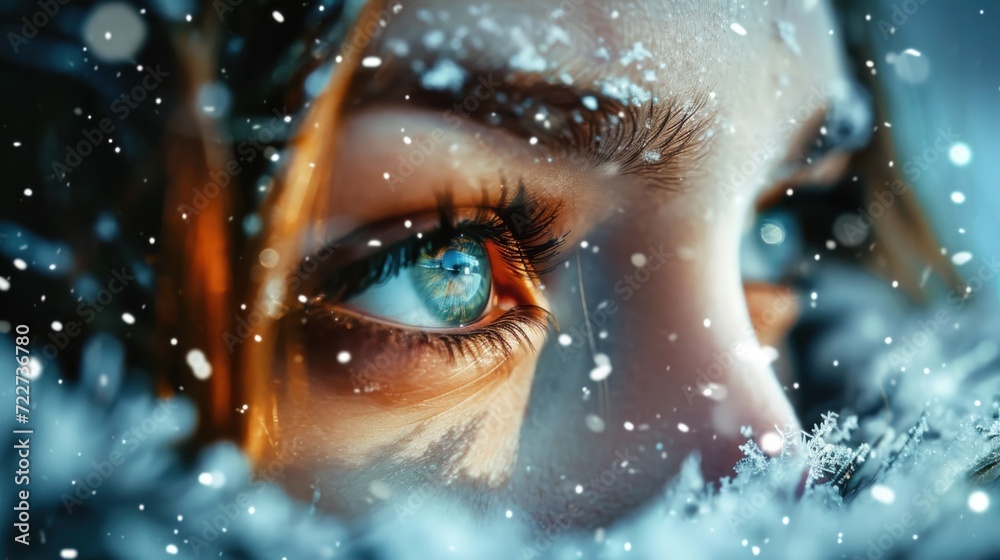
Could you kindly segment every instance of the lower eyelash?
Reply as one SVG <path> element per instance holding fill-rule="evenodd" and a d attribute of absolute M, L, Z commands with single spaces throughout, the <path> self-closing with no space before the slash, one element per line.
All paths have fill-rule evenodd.
<path fill-rule="evenodd" d="M 418 360 L 425 357 L 428 350 L 438 352 L 453 362 L 460 358 L 481 356 L 485 352 L 497 353 L 500 361 L 509 359 L 520 345 L 535 350 L 531 334 L 545 334 L 552 319 L 551 313 L 543 308 L 535 305 L 524 305 L 511 308 L 490 323 L 464 332 L 442 332 L 390 325 L 338 309 L 332 309 L 322 304 L 307 304 L 305 308 L 304 323 L 319 322 L 325 325 L 332 325 L 379 344 L 399 352 L 404 359 Z"/>

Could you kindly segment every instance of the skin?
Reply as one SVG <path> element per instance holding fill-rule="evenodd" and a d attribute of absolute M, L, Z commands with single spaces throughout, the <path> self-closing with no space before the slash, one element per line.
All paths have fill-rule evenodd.
<path fill-rule="evenodd" d="M 691 119 L 698 127 L 693 153 L 678 160 L 673 170 L 681 180 L 664 187 L 653 177 L 623 173 L 621 167 L 583 164 L 500 129 L 465 119 L 455 127 L 440 112 L 400 100 L 345 111 L 322 203 L 303 209 L 303 255 L 316 251 L 323 239 L 340 239 L 365 225 L 391 218 L 418 220 L 437 208 L 436 196 L 446 184 L 458 208 L 477 207 L 485 191 L 492 201 L 500 197 L 500 176 L 520 178 L 534 196 L 560 206 L 553 234 L 566 234 L 561 266 L 534 281 L 500 273 L 489 322 L 511 306 L 535 304 L 549 311 L 555 321 L 546 329 L 528 329 L 509 357 L 489 348 L 452 359 L 418 346 L 406 352 L 386 351 L 385 336 L 363 326 L 387 322 L 346 305 L 311 313 L 294 309 L 277 319 L 267 393 L 252 405 L 268 441 L 259 460 L 270 460 L 292 439 L 304 444 L 295 455 L 283 457 L 290 491 L 311 498 L 315 483 L 322 489 L 320 506 L 355 513 L 376 504 L 404 506 L 415 495 L 437 494 L 473 504 L 489 518 L 507 509 L 522 511 L 543 526 L 569 524 L 592 527 L 608 523 L 655 496 L 690 454 L 697 453 L 706 479 L 732 475 L 746 425 L 766 450 L 774 448 L 775 425 L 797 427 L 794 412 L 755 333 L 775 346 L 795 311 L 798 295 L 782 287 L 743 287 L 738 246 L 758 201 L 808 178 L 835 176 L 842 154 L 802 167 L 802 154 L 844 81 L 841 47 L 824 2 L 772 1 L 765 6 L 723 2 L 632 2 L 615 13 L 603 2 L 564 3 L 561 17 L 550 17 L 558 2 L 477 3 L 496 25 L 521 39 L 507 40 L 483 28 L 484 12 L 471 14 L 467 2 L 412 1 L 402 9 L 364 53 L 393 61 L 393 44 L 419 45 L 429 31 L 444 29 L 446 42 L 436 53 L 458 60 L 507 61 L 528 45 L 550 63 L 541 74 L 566 71 L 580 88 L 598 89 L 602 80 L 623 77 L 647 89 L 662 103 L 704 102 Z M 397 172 L 395 161 L 423 142 L 438 146 L 405 180 L 390 187 L 382 174 Z M 596 351 L 609 359 L 612 373 L 603 381 L 591 380 Z M 466 40 L 458 51 L 446 40 L 463 25 L 483 41 Z M 638 41 L 650 56 L 624 64 L 621 59 Z M 272 273 L 286 273 L 297 259 L 285 257 Z M 797 40 L 781 39 L 778 24 L 794 30 Z M 566 41 L 551 42 L 553 25 L 565 32 Z M 560 332 L 572 336 L 569 346 L 556 342 Z M 337 354 L 347 350 L 352 359 L 340 364 Z M 304 172 L 293 164 L 287 174 Z"/>

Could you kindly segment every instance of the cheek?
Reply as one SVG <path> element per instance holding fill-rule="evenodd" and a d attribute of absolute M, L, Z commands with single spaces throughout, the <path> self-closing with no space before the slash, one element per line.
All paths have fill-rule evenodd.
<path fill-rule="evenodd" d="M 519 433 L 535 370 L 537 351 L 544 343 L 544 333 L 531 333 L 531 345 L 523 345 L 509 357 L 490 351 L 450 355 L 377 330 L 341 315 L 296 313 L 282 318 L 277 348 L 283 349 L 275 359 L 270 397 L 273 409 L 268 434 L 278 442 L 295 439 L 303 444 L 289 467 L 299 481 L 313 481 L 321 472 L 333 497 L 354 494 L 347 502 L 357 503 L 376 478 L 382 487 L 399 492 L 412 485 L 412 477 L 428 465 L 433 465 L 435 486 L 461 481 L 494 488 L 507 480 L 515 461 Z M 327 495 L 323 505 L 332 509 L 345 509 L 345 503 L 332 503 Z M 293 487 L 292 491 L 308 496 L 312 489 Z M 350 359 L 344 359 L 344 350 L 349 349 Z"/>

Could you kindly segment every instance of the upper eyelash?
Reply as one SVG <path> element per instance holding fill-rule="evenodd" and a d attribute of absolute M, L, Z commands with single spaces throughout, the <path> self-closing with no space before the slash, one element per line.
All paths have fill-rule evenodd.
<path fill-rule="evenodd" d="M 510 189 L 504 188 L 499 199 L 491 203 L 484 189 L 482 202 L 472 218 L 459 221 L 450 194 L 446 193 L 440 197 L 438 211 L 439 227 L 418 237 L 414 235 L 393 244 L 375 254 L 342 267 L 323 287 L 322 299 L 339 301 L 362 292 L 369 287 L 398 275 L 400 271 L 413 265 L 425 251 L 432 251 L 445 246 L 458 235 L 466 235 L 479 242 L 490 242 L 504 259 L 506 265 L 526 278 L 535 278 L 555 267 L 552 263 L 567 235 L 555 236 L 550 232 L 558 216 L 558 207 L 537 202 L 528 195 L 523 181 L 518 181 L 515 194 L 510 195 Z M 337 242 L 337 246 L 351 245 L 351 238 L 364 239 L 363 231 L 349 236 L 347 242 Z"/>

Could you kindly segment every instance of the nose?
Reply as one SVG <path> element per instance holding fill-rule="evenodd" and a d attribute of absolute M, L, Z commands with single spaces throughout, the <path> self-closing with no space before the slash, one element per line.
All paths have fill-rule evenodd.
<path fill-rule="evenodd" d="M 690 260 L 673 248 L 658 255 L 651 249 L 632 261 L 643 266 L 622 266 L 621 252 L 609 252 L 585 259 L 579 269 L 585 291 L 575 290 L 557 310 L 561 330 L 584 340 L 578 345 L 563 347 L 557 340 L 549 343 L 539 361 L 528 414 L 522 432 L 516 487 L 538 513 L 575 507 L 577 524 L 597 525 L 647 501 L 659 493 L 689 457 L 696 456 L 707 480 L 734 475 L 734 467 L 743 454 L 739 447 L 752 437 L 765 452 L 781 451 L 780 429 L 798 426 L 793 411 L 772 370 L 773 350 L 759 344 L 754 323 L 768 327 L 771 335 L 787 327 L 797 305 L 793 293 L 778 291 L 765 298 L 756 293 L 753 299 L 764 306 L 752 318 L 741 281 L 737 253 L 701 261 Z M 581 316 L 581 299 L 586 301 L 587 316 Z M 715 255 L 708 241 L 703 254 Z"/>

